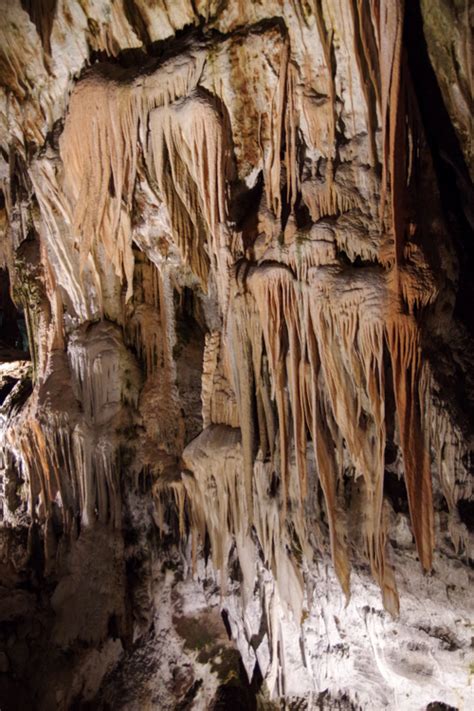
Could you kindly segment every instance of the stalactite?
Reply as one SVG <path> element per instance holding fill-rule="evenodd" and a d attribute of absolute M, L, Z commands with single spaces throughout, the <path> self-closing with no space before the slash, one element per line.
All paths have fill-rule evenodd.
<path fill-rule="evenodd" d="M 135 367 L 123 350 L 123 345 L 114 327 L 105 322 L 92 331 L 75 333 L 69 340 L 68 351 L 73 378 L 73 384 L 86 416 L 91 423 L 103 423 L 121 407 L 122 403 L 137 407 L 136 383 L 138 378 Z M 129 378 L 120 379 L 121 373 L 125 368 L 128 372 Z"/>
<path fill-rule="evenodd" d="M 37 226 L 51 262 L 55 265 L 57 281 L 68 296 L 77 315 L 85 320 L 102 311 L 103 307 L 100 298 L 101 290 L 100 285 L 97 281 L 97 272 L 92 272 L 92 284 L 89 288 L 93 293 L 87 294 L 84 285 L 84 274 L 81 276 L 74 246 L 74 237 L 70 233 L 69 225 L 72 221 L 72 214 L 68 201 L 64 195 L 59 183 L 57 173 L 49 161 L 38 161 L 31 170 L 30 174 L 35 190 L 41 213 L 41 223 Z"/>
<path fill-rule="evenodd" d="M 382 268 L 351 270 L 339 266 L 313 267 L 308 270 L 308 287 L 296 280 L 289 269 L 273 263 L 239 268 L 244 275 L 240 294 L 235 295 L 232 310 L 239 324 L 246 324 L 232 339 L 244 344 L 242 355 L 235 370 L 236 391 L 241 392 L 240 415 L 244 422 L 242 444 L 249 469 L 253 464 L 255 451 L 267 449 L 265 410 L 259 406 L 253 411 L 251 393 L 261 381 L 263 354 L 268 358 L 272 397 L 276 406 L 279 437 L 279 469 L 282 480 L 282 511 L 286 513 L 290 486 L 290 450 L 295 452 L 299 496 L 305 497 L 307 489 L 307 432 L 312 436 L 321 485 L 325 496 L 335 568 L 344 590 L 348 593 L 349 571 L 336 494 L 336 483 L 342 472 L 339 438 L 345 443 L 357 476 L 363 476 L 366 518 L 363 533 L 372 570 L 382 589 L 386 606 L 395 614 L 399 608 L 393 572 L 385 557 L 386 535 L 382 519 L 385 437 L 384 340 L 388 343 L 392 361 L 398 417 L 412 521 L 422 564 L 429 569 L 432 544 L 432 519 L 431 482 L 426 449 L 421 436 L 420 401 L 418 394 L 419 369 L 418 328 L 413 316 L 393 318 L 394 305 L 398 298 L 393 290 L 394 278 L 386 276 Z M 259 350 L 263 335 L 264 351 Z M 257 384 L 246 390 L 248 382 Z M 288 396 L 284 393 L 288 382 Z"/>
<path fill-rule="evenodd" d="M 327 192 L 327 197 L 321 196 L 320 200 L 322 205 L 327 205 L 334 201 L 334 188 L 333 184 L 334 176 L 334 160 L 336 152 L 336 92 L 334 71 L 332 53 L 332 33 L 327 30 L 324 18 L 322 4 L 322 0 L 314 0 L 315 8 L 315 16 L 319 39 L 323 52 L 327 77 L 328 107 L 328 136 L 327 140 L 328 150 L 327 156 L 328 160 L 325 179 L 325 189 Z M 324 212 L 321 214 L 334 214 L 334 212 Z"/>
<path fill-rule="evenodd" d="M 318 299 L 313 301 L 311 308 L 314 329 L 318 343 L 322 369 L 334 419 L 346 443 L 357 474 L 363 476 L 365 482 L 367 519 L 364 535 L 373 572 L 384 590 L 385 582 L 382 575 L 384 552 L 381 546 L 381 517 L 385 438 L 383 369 L 383 325 L 375 307 L 381 287 L 377 273 L 364 275 L 364 288 L 360 285 L 356 274 L 329 272 L 327 281 L 315 274 L 312 283 L 322 291 Z M 328 295 L 335 292 L 340 294 L 339 298 L 329 300 Z"/>
<path fill-rule="evenodd" d="M 353 208 L 358 207 L 360 201 L 357 196 L 335 183 L 329 177 L 330 166 L 328 166 L 325 181 L 318 179 L 305 181 L 302 187 L 302 193 L 306 204 L 310 212 L 311 218 L 316 222 L 327 216 L 336 216 L 344 213 Z"/>
<path fill-rule="evenodd" d="M 425 363 L 419 390 L 424 396 L 424 402 L 422 428 L 424 432 L 429 431 L 429 437 L 435 457 L 434 465 L 437 472 L 442 492 L 446 500 L 449 511 L 456 521 L 456 507 L 460 499 L 471 500 L 473 492 L 473 486 L 469 471 L 472 464 L 472 454 L 466 448 L 460 427 L 453 422 L 444 404 L 436 394 L 436 386 L 433 375 Z M 456 548 L 460 548 L 459 531 L 453 536 Z M 467 545 L 466 539 L 463 544 Z"/>
<path fill-rule="evenodd" d="M 211 415 L 211 402 L 214 386 L 213 380 L 216 369 L 219 350 L 220 334 L 217 330 L 206 335 L 205 347 L 203 361 L 202 385 L 201 390 L 203 421 L 204 429 L 212 423 Z"/>
<path fill-rule="evenodd" d="M 224 226 L 227 218 L 225 184 L 227 174 L 225 137 L 222 130 L 222 120 L 210 97 L 201 90 L 178 104 L 153 110 L 150 115 L 150 143 L 148 148 L 153 174 L 168 207 L 173 233 L 184 260 L 200 278 L 203 288 L 207 288 L 208 273 L 210 264 L 225 276 L 228 270 L 225 253 L 226 237 Z"/>
<path fill-rule="evenodd" d="M 375 19 L 374 7 L 372 2 L 369 10 L 363 0 L 351 0 L 349 4 L 354 26 L 353 40 L 354 44 L 354 51 L 359 71 L 361 85 L 364 95 L 366 104 L 368 129 L 370 144 L 371 165 L 375 167 L 379 162 L 375 136 L 378 123 L 377 109 L 381 106 L 380 93 L 380 79 L 378 71 L 378 53 L 373 24 Z"/>
<path fill-rule="evenodd" d="M 53 503 L 59 501 L 62 512 L 62 523 L 66 532 L 70 532 L 74 517 L 81 507 L 78 491 L 79 481 L 75 467 L 70 423 L 67 417 L 59 415 L 46 422 L 26 419 L 21 430 L 12 437 L 12 444 L 23 464 L 30 491 L 31 516 L 33 520 L 43 520 L 51 518 L 53 514 Z M 68 478 L 62 475 L 63 467 L 68 471 Z"/>
<path fill-rule="evenodd" d="M 119 277 L 125 276 L 127 284 L 127 300 L 131 297 L 133 284 L 133 258 L 129 215 L 131 211 L 138 156 L 138 135 L 140 124 L 147 125 L 148 115 L 155 107 L 168 105 L 177 99 L 188 94 L 196 85 L 203 65 L 203 57 L 199 55 L 184 57 L 181 62 L 165 64 L 154 73 L 136 78 L 128 72 L 112 66 L 92 70 L 77 86 L 71 98 L 68 115 L 60 143 L 60 150 L 65 172 L 65 190 L 72 207 L 74 228 L 79 238 L 81 272 L 84 268 L 88 257 L 98 239 L 102 243 Z"/>
<path fill-rule="evenodd" d="M 166 346 L 169 337 L 164 326 L 166 305 L 162 299 L 161 289 L 162 276 L 158 268 L 142 255 L 135 260 L 134 281 L 134 293 L 127 316 L 125 330 L 127 342 L 131 344 L 145 363 L 147 375 L 156 372 L 157 368 L 165 366 L 165 350 L 167 357 L 166 362 L 169 367 L 169 350 Z"/>
<path fill-rule="evenodd" d="M 247 321 L 245 311 L 245 301 L 236 311 L 231 310 L 231 316 L 229 322 L 230 337 L 236 345 L 232 357 L 233 383 L 239 410 L 239 416 L 241 427 L 246 502 L 248 515 L 252 516 L 253 507 L 252 502 L 252 482 L 256 440 L 256 433 L 253 412 L 253 397 L 254 383 L 252 361 L 252 343 L 247 334 Z"/>
<path fill-rule="evenodd" d="M 403 246 L 403 233 L 404 219 L 402 202 L 404 190 L 404 150 L 401 149 L 403 144 L 405 112 L 403 97 L 404 89 L 401 84 L 403 17 L 404 19 L 404 0 L 393 2 L 382 0 L 379 11 L 379 60 L 381 83 L 381 113 L 383 137 L 382 185 L 380 203 L 382 219 L 385 213 L 385 204 L 387 193 L 387 184 L 390 179 L 391 213 L 395 243 L 395 257 L 398 264 Z"/>
<path fill-rule="evenodd" d="M 383 346 L 386 337 L 395 370 L 401 360 L 413 370 L 410 384 L 399 378 L 395 389 L 412 516 L 429 505 L 415 503 L 414 470 L 424 456 L 417 435 L 409 435 L 418 367 L 410 350 L 399 352 L 401 322 L 382 316 L 375 303 L 393 299 L 384 274 L 376 269 L 359 276 L 338 266 L 336 239 L 310 241 L 308 248 L 297 245 L 287 254 L 288 268 L 271 263 L 239 267 L 233 293 L 226 186 L 230 174 L 228 137 L 217 99 L 198 86 L 204 55 L 192 53 L 176 64 L 170 62 L 139 78 L 114 67 L 94 69 L 76 86 L 61 141 L 66 200 L 56 177 L 51 176 L 48 191 L 39 189 L 44 216 L 58 232 L 54 211 L 72 223 L 80 244 L 80 270 L 84 270 L 99 240 L 112 262 L 117 277 L 127 279 L 127 300 L 131 299 L 133 274 L 136 289 L 125 328 L 130 341 L 145 360 L 147 374 L 156 373 L 159 362 L 172 373 L 167 305 L 163 300 L 162 274 L 133 263 L 131 217 L 140 140 L 152 184 L 168 210 L 172 233 L 182 257 L 206 287 L 211 274 L 216 274 L 226 338 L 208 338 L 203 377 L 203 412 L 206 425 L 240 423 L 247 526 L 260 518 L 254 488 L 260 460 L 270 461 L 281 477 L 280 529 L 296 499 L 302 509 L 308 493 L 308 438 L 312 441 L 320 484 L 324 493 L 334 565 L 344 591 L 349 595 L 349 561 L 338 491 L 343 472 L 343 449 L 348 451 L 357 476 L 363 477 L 366 512 L 363 534 L 372 572 L 383 590 L 386 606 L 396 613 L 397 601 L 392 571 L 386 560 L 382 508 L 385 435 Z M 327 151 L 321 175 L 299 184 L 296 149 L 298 124 L 297 74 L 287 37 L 281 42 L 278 71 L 270 112 L 271 149 L 263 155 L 266 202 L 278 220 L 282 215 L 282 160 L 284 164 L 287 206 L 293 213 L 300 192 L 314 222 L 360 208 L 360 196 L 335 177 L 337 102 L 332 29 L 328 29 L 321 2 L 315 3 L 315 21 L 325 63 L 327 102 L 303 102 L 307 133 L 314 149 Z M 395 162 L 396 149 L 403 137 L 401 126 L 405 108 L 400 87 L 402 5 L 371 5 L 369 10 L 355 0 L 351 3 L 352 17 L 358 33 L 354 48 L 360 71 L 368 70 L 371 84 L 365 93 L 373 162 L 375 166 L 376 100 L 379 104 L 384 135 L 382 163 L 384 167 L 381 202 L 384 206 L 389 175 L 397 268 L 390 277 L 412 310 L 428 303 L 426 283 L 418 291 L 400 268 L 400 255 L 410 255 L 401 243 L 404 166 Z M 70 352 L 80 396 L 92 422 L 106 401 L 108 373 L 97 370 L 100 382 L 88 385 L 85 362 L 71 339 Z M 238 413 L 229 397 L 220 357 L 230 359 Z M 230 541 L 216 543 L 216 565 L 223 570 L 230 550 Z M 258 530 L 265 547 L 275 538 L 267 518 Z M 426 525 L 417 523 L 417 545 L 425 551 Z M 424 498 L 428 502 L 428 471 L 422 475 Z M 200 533 L 210 525 L 206 515 L 196 526 Z M 416 339 L 417 328 L 413 314 L 407 318 Z M 69 257 L 58 254 L 65 268 Z M 100 302 L 100 276 L 96 280 Z M 232 309 L 226 313 L 230 293 Z M 297 524 L 303 538 L 304 523 Z M 296 259 L 296 248 L 305 254 Z M 424 551 L 423 565 L 430 559 Z"/>
<path fill-rule="evenodd" d="M 243 577 L 242 590 L 245 605 L 250 600 L 255 584 L 255 553 L 251 544 L 251 531 L 248 525 L 249 513 L 246 509 L 245 483 L 240 476 L 243 455 L 238 430 L 223 426 L 212 425 L 184 450 L 183 457 L 185 466 L 192 466 L 192 473 L 184 471 L 182 485 L 186 491 L 193 536 L 198 536 L 204 544 L 206 531 L 210 539 L 213 562 L 216 569 L 221 572 L 221 585 L 225 585 L 227 564 L 234 541 Z M 303 581 L 296 560 L 284 550 L 290 546 L 289 529 L 281 520 L 278 500 L 268 495 L 268 482 L 272 464 L 259 461 L 255 467 L 252 485 L 253 489 L 254 523 L 264 559 L 278 582 L 280 598 L 291 612 L 300 620 L 303 601 Z M 304 528 L 300 511 L 294 514 L 294 525 L 300 537 L 304 539 Z M 296 496 L 293 487 L 290 495 Z"/>
<path fill-rule="evenodd" d="M 290 343 L 290 352 L 293 359 L 290 368 L 290 392 L 296 393 L 298 387 L 297 374 L 294 369 L 297 345 L 295 329 L 297 322 L 297 307 L 294 294 L 288 284 L 288 270 L 274 271 L 269 267 L 263 275 L 267 274 L 271 278 L 261 280 L 254 285 L 252 289 L 259 311 L 273 385 L 273 394 L 276 401 L 279 426 L 279 445 L 280 465 L 284 495 L 282 516 L 285 516 L 289 486 L 288 461 L 289 445 L 288 441 L 291 418 L 285 393 L 286 371 L 286 354 L 283 345 L 286 335 Z M 306 488 L 305 444 L 302 440 L 302 424 L 299 411 L 294 411 L 294 433 L 297 450 L 297 461 L 303 496 Z M 254 278 L 254 272 L 248 278 L 249 287 Z"/>
<path fill-rule="evenodd" d="M 297 74 L 295 68 L 290 62 L 288 66 L 287 75 L 287 92 L 285 118 L 285 140 L 286 144 L 285 157 L 285 163 L 287 186 L 287 191 L 286 198 L 292 212 L 298 195 L 299 185 L 299 180 L 297 164 L 297 122 L 296 118 L 297 114 L 296 99 L 295 93 L 296 89 Z"/>
<path fill-rule="evenodd" d="M 31 520 L 40 522 L 50 520 L 59 512 L 61 523 L 66 534 L 74 534 L 76 517 L 80 515 L 83 526 L 90 526 L 96 521 L 116 527 L 121 527 L 121 494 L 116 443 L 107 436 L 95 436 L 88 425 L 79 423 L 76 412 L 70 416 L 64 412 L 49 412 L 47 418 L 35 415 L 25 417 L 10 438 L 11 444 L 23 467 L 30 491 Z"/>
<path fill-rule="evenodd" d="M 203 424 L 204 428 L 213 423 L 218 424 L 224 424 L 238 428 L 240 424 L 239 415 L 235 395 L 225 371 L 223 347 L 221 343 L 221 332 L 216 330 L 206 334 L 204 354 L 201 391 Z"/>
<path fill-rule="evenodd" d="M 287 85 L 287 79 L 289 55 L 289 49 L 288 42 L 284 41 L 281 49 L 278 84 L 273 97 L 270 116 L 271 120 L 270 132 L 271 138 L 271 149 L 267 157 L 265 167 L 265 187 L 268 205 L 271 207 L 277 219 L 281 217 L 281 187 L 280 183 L 281 169 L 281 159 L 283 135 L 285 123 L 284 114 Z"/>
<path fill-rule="evenodd" d="M 65 533 L 72 534 L 79 515 L 83 526 L 92 526 L 96 521 L 117 528 L 121 526 L 122 499 L 117 435 L 111 437 L 110 426 L 114 429 L 125 408 L 136 408 L 138 373 L 132 359 L 123 347 L 117 327 L 104 322 L 89 329 L 81 329 L 70 339 L 68 351 L 69 361 L 62 349 L 52 350 L 37 391 L 10 434 L 11 444 L 23 466 L 30 490 L 30 514 L 33 521 L 50 521 L 59 515 Z M 69 389 L 63 390 L 71 377 L 72 372 L 76 399 Z"/>
<path fill-rule="evenodd" d="M 411 520 L 421 564 L 427 571 L 431 569 L 434 543 L 432 490 L 430 466 L 428 452 L 422 427 L 421 407 L 425 397 L 419 394 L 421 359 L 418 328 L 416 324 L 404 315 L 400 315 L 387 323 L 387 339 L 390 351 L 392 365 L 393 381 L 404 466 Z"/>

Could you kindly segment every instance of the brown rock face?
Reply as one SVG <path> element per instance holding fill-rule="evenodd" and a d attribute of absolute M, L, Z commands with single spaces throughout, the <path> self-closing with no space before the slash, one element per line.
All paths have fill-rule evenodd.
<path fill-rule="evenodd" d="M 0 48 L 1 318 L 0 357 L 0 708 L 197 709 L 241 708 L 462 709 L 474 704 L 469 654 L 472 601 L 468 595 L 472 537 L 473 287 L 470 17 L 466 2 L 385 0 L 312 0 L 40 1 L 3 1 Z"/>

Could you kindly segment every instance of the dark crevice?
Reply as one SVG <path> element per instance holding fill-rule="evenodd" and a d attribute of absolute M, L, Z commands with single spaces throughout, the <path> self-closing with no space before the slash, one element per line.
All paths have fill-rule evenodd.
<path fill-rule="evenodd" d="M 439 189 L 441 204 L 445 218 L 462 266 L 456 303 L 455 314 L 469 329 L 474 336 L 474 284 L 472 277 L 474 266 L 474 218 L 471 211 L 474 204 L 474 195 L 473 186 L 460 144 L 444 101 L 429 55 L 423 28 L 423 21 L 419 0 L 414 0 L 406 5 L 404 35 L 409 67 L 427 140 L 430 148 Z"/>
<path fill-rule="evenodd" d="M 231 640 L 232 638 L 232 633 L 230 624 L 229 620 L 229 616 L 226 610 L 224 608 L 221 612 L 221 616 L 227 633 L 228 639 Z"/>
<path fill-rule="evenodd" d="M 177 384 L 181 402 L 183 421 L 185 425 L 185 444 L 195 438 L 202 429 L 202 406 L 201 393 L 202 369 L 205 341 L 205 334 L 207 330 L 206 318 L 199 295 L 195 290 L 184 286 L 180 291 L 174 291 L 176 341 L 173 348 L 173 355 L 177 368 Z"/>
<path fill-rule="evenodd" d="M 18 360 L 26 360 L 30 358 L 28 350 L 28 340 L 24 315 L 15 305 L 10 295 L 10 283 L 8 271 L 0 269 L 0 362 L 8 362 Z"/>
<path fill-rule="evenodd" d="M 243 708 L 247 711 L 256 711 L 259 707 L 257 696 L 261 688 L 263 679 L 258 663 L 256 663 L 253 675 L 251 682 L 248 681 L 247 674 L 241 659 L 239 659 L 237 674 L 231 675 L 228 681 L 220 686 L 217 691 L 215 701 L 210 707 L 210 711 L 242 711 Z"/>
<path fill-rule="evenodd" d="M 461 522 L 464 523 L 470 532 L 474 532 L 474 499 L 460 499 L 457 504 L 458 513 L 460 518 Z"/>
<path fill-rule="evenodd" d="M 402 513 L 408 515 L 409 511 L 407 493 L 404 479 L 389 471 L 385 471 L 384 478 L 384 495 L 391 503 L 393 508 L 396 513 Z"/>
<path fill-rule="evenodd" d="M 252 247 L 258 235 L 258 212 L 262 198 L 264 181 L 262 171 L 260 171 L 253 187 L 248 189 L 243 182 L 234 186 L 232 192 L 233 196 L 230 207 L 229 214 L 230 220 L 235 223 L 237 232 L 241 230 L 244 250 Z"/>
<path fill-rule="evenodd" d="M 21 0 L 21 4 L 23 8 L 28 14 L 31 20 L 35 26 L 42 43 L 45 52 L 49 57 L 51 54 L 51 45 L 50 40 L 53 23 L 56 12 L 57 0 Z"/>
<path fill-rule="evenodd" d="M 260 34 L 273 30 L 280 32 L 282 38 L 286 38 L 288 33 L 284 20 L 279 17 L 265 19 L 249 26 L 239 27 L 227 33 L 208 28 L 213 20 L 200 17 L 196 23 L 189 24 L 175 31 L 172 37 L 152 42 L 144 42 L 143 47 L 122 50 L 112 56 L 104 50 L 96 50 L 90 48 L 89 58 L 90 64 L 103 63 L 114 64 L 130 71 L 130 77 L 139 72 L 154 72 L 161 63 L 184 53 L 192 47 L 200 46 L 204 48 L 221 43 L 228 39 L 237 39 Z M 89 27 L 92 36 L 98 32 L 99 28 L 94 25 Z M 128 0 L 129 6 L 135 5 L 134 0 Z M 140 22 L 135 16 L 134 23 Z M 136 31 L 140 32 L 137 27 L 132 27 Z"/>
<path fill-rule="evenodd" d="M 150 37 L 147 28 L 146 22 L 141 14 L 140 9 L 135 0 L 124 0 L 123 5 L 125 16 L 137 36 L 146 47 L 150 44 Z"/>
<path fill-rule="evenodd" d="M 199 690 L 203 683 L 202 679 L 198 679 L 192 684 L 186 693 L 184 699 L 175 706 L 175 711 L 185 711 L 193 708 L 193 702 Z"/>

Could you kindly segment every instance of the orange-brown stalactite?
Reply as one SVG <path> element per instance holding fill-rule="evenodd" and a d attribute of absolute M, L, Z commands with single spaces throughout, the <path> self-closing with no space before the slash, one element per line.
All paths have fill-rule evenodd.
<path fill-rule="evenodd" d="M 421 564 L 426 571 L 431 570 L 434 544 L 432 482 L 426 439 L 422 427 L 422 410 L 424 398 L 421 392 L 421 371 L 419 337 L 417 326 L 406 317 L 400 316 L 388 324 L 387 335 L 390 350 L 393 376 L 393 383 L 403 456 L 404 472 L 407 489 L 411 520 Z"/>
<path fill-rule="evenodd" d="M 271 147 L 268 157 L 266 172 L 266 179 L 265 183 L 267 194 L 267 200 L 277 218 L 281 217 L 281 162 L 282 144 L 284 136 L 287 83 L 289 52 L 288 41 L 284 41 L 282 45 L 280 53 L 279 72 L 279 77 L 275 92 L 272 98 L 270 134 L 272 138 Z"/>
<path fill-rule="evenodd" d="M 382 0 L 380 7 L 379 54 L 381 85 L 382 142 L 383 146 L 382 179 L 380 205 L 383 225 L 386 212 L 387 184 L 390 184 L 391 218 L 395 247 L 395 262 L 399 266 L 403 253 L 407 216 L 405 212 L 406 172 L 406 153 L 411 151 L 405 144 L 407 133 L 406 123 L 412 119 L 407 114 L 407 107 L 405 97 L 409 80 L 403 46 L 404 12 L 405 14 L 404 0 L 393 2 Z"/>
<path fill-rule="evenodd" d="M 167 67 L 157 73 L 137 79 L 129 72 L 105 65 L 97 71 L 92 70 L 78 85 L 71 99 L 64 132 L 61 137 L 61 153 L 65 168 L 64 188 L 72 207 L 75 229 L 79 238 L 82 271 L 95 242 L 101 241 L 119 277 L 125 276 L 127 284 L 127 299 L 131 297 L 133 276 L 133 258 L 131 243 L 130 213 L 137 168 L 139 125 L 147 126 L 149 113 L 156 107 L 165 106 L 188 93 L 196 86 L 202 66 L 202 58 L 198 55 L 185 58 L 177 70 L 171 74 Z M 212 159 L 220 165 L 221 154 Z M 218 197 L 220 210 L 223 199 Z M 214 224 L 215 214 L 209 215 Z M 172 201 L 169 209 L 174 214 Z M 161 159 L 159 165 L 166 165 Z"/>
<path fill-rule="evenodd" d="M 308 335 L 308 352 L 310 365 L 312 369 L 311 398 L 311 434 L 315 450 L 319 476 L 325 499 L 328 518 L 332 558 L 337 576 L 347 599 L 350 593 L 349 582 L 350 570 L 343 530 L 338 515 L 336 497 L 336 489 L 338 474 L 337 464 L 335 458 L 332 437 L 324 415 L 324 408 L 317 392 L 317 385 L 321 366 L 314 329 L 310 327 Z"/>
<path fill-rule="evenodd" d="M 142 153 L 152 186 L 167 211 L 172 236 L 182 258 L 207 290 L 209 280 L 216 284 L 225 324 L 231 285 L 231 247 L 236 245 L 227 209 L 231 137 L 227 132 L 236 127 L 224 122 L 219 96 L 199 87 L 200 77 L 207 74 L 205 52 L 189 52 L 174 66 L 170 60 L 144 76 L 106 64 L 90 70 L 73 93 L 59 147 L 65 170 L 45 180 L 48 168 L 39 164 L 33 179 L 39 193 L 42 216 L 57 235 L 65 222 L 73 225 L 72 241 L 79 244 L 78 292 L 87 267 L 94 276 L 99 310 L 105 298 L 100 250 L 110 259 L 117 278 L 127 282 L 126 300 L 131 300 L 134 279 L 141 296 L 118 318 L 125 319 L 127 337 L 143 357 L 150 376 L 165 368 L 167 389 L 172 399 L 174 370 L 169 306 L 163 298 L 164 267 L 133 263 L 131 210 Z M 249 264 L 242 289 L 231 298 L 231 326 L 222 345 L 222 365 L 231 354 L 242 439 L 247 514 L 251 523 L 254 511 L 252 478 L 256 455 L 272 458 L 281 479 L 282 523 L 286 517 L 290 494 L 292 460 L 295 456 L 300 506 L 308 495 L 308 435 L 312 438 L 328 515 L 333 556 L 342 587 L 348 592 L 348 567 L 336 493 L 343 468 L 341 449 L 348 448 L 357 476 L 364 477 L 367 512 L 363 526 L 366 552 L 382 589 L 395 587 L 386 579 L 382 523 L 383 457 L 385 442 L 383 350 L 384 331 L 379 314 L 372 322 L 366 313 L 372 290 L 339 267 L 335 244 L 318 240 L 303 251 L 294 217 L 288 224 L 284 239 L 301 252 L 287 262 L 295 266 L 296 274 L 272 261 Z M 299 100 L 296 66 L 290 37 L 276 35 L 272 63 L 277 78 L 272 87 L 268 146 L 263 155 L 266 202 L 274 215 L 276 230 L 281 218 L 282 156 L 289 210 L 294 211 L 300 190 L 313 221 L 352 212 L 362 202 L 359 192 L 348 188 L 335 172 L 337 107 L 333 17 L 319 1 L 314 8 L 314 28 L 320 44 L 326 95 L 323 109 L 319 100 L 304 103 L 305 125 L 312 150 L 324 148 L 325 172 L 300 184 L 296 150 Z M 374 137 L 377 126 L 373 101 L 379 99 L 383 133 L 381 202 L 384 206 L 389 178 L 396 256 L 402 252 L 403 213 L 397 201 L 403 198 L 405 162 L 397 163 L 405 105 L 402 100 L 401 52 L 403 9 L 401 4 L 364 7 L 350 2 L 352 22 L 345 22 L 339 31 L 358 33 L 352 45 L 360 71 L 369 70 L 370 92 L 362 79 L 372 163 L 376 164 Z M 215 361 L 207 388 L 206 420 L 210 425 L 215 417 L 236 421 L 231 412 L 213 410 L 212 395 L 217 365 Z M 396 389 L 401 431 L 406 404 L 412 399 L 401 380 Z M 373 280 L 374 299 L 385 300 L 387 288 L 381 271 Z M 74 254 L 50 244 L 66 270 Z M 410 472 L 418 452 L 403 435 Z M 353 131 L 355 87 L 351 72 L 348 85 Z M 94 408 L 92 393 L 84 394 L 91 414 Z M 392 333 L 386 338 L 390 348 L 395 341 Z M 144 269 L 151 271 L 151 291 Z M 354 278 L 354 289 L 343 286 Z M 375 55 L 378 46 L 379 77 Z M 411 510 L 416 505 L 410 492 Z"/>
<path fill-rule="evenodd" d="M 378 111 L 381 105 L 380 94 L 380 77 L 378 71 L 378 52 L 374 24 L 378 22 L 375 15 L 373 2 L 369 12 L 365 0 L 351 0 L 350 5 L 354 27 L 354 33 L 353 37 L 355 54 L 365 98 L 370 145 L 371 161 L 372 166 L 376 166 L 379 162 L 376 141 L 376 132 L 378 125 Z"/>
<path fill-rule="evenodd" d="M 150 115 L 150 145 L 151 161 L 158 186 L 168 207 L 172 229 L 183 258 L 200 278 L 204 289 L 206 289 L 210 261 L 214 262 L 213 267 L 225 271 L 227 267 L 222 264 L 222 252 L 226 245 L 223 230 L 227 217 L 225 186 L 228 173 L 226 162 L 226 147 L 221 118 L 212 98 L 203 92 L 195 92 L 185 101 L 172 108 L 165 107 L 152 111 Z M 208 243 L 208 258 L 205 247 Z"/>
<path fill-rule="evenodd" d="M 363 313 L 368 303 L 360 296 L 361 288 L 344 291 L 344 273 L 328 272 L 328 282 L 314 280 L 312 292 L 299 287 L 290 271 L 272 264 L 249 270 L 246 279 L 246 297 L 242 294 L 237 298 L 248 301 L 252 294 L 258 306 L 257 312 L 247 306 L 245 320 L 251 324 L 257 315 L 260 325 L 247 327 L 247 333 L 263 333 L 278 421 L 280 470 L 282 479 L 283 511 L 286 511 L 290 485 L 290 458 L 294 446 L 301 495 L 304 502 L 307 489 L 306 432 L 310 433 L 313 439 L 319 475 L 327 506 L 335 566 L 344 588 L 348 593 L 348 568 L 335 493 L 342 462 L 334 458 L 333 450 L 337 451 L 337 440 L 344 440 L 351 454 L 357 473 L 363 475 L 366 483 L 367 509 L 367 523 L 364 532 L 368 555 L 375 576 L 393 598 L 395 588 L 389 567 L 384 561 L 384 546 L 381 520 L 385 438 L 383 358 L 384 327 L 382 321 L 373 320 L 376 313 Z M 373 303 L 375 308 L 377 295 L 383 300 L 385 286 L 381 272 L 373 274 Z M 333 311 L 327 300 L 332 291 L 340 288 L 341 300 Z M 261 354 L 255 361 L 251 381 L 260 381 Z M 249 376 L 237 368 L 237 388 L 244 388 Z M 332 429 L 325 424 L 327 417 L 334 421 Z M 371 421 L 373 429 L 372 439 L 367 439 Z M 288 381 L 288 396 L 284 391 L 284 383 Z M 244 415 L 252 417 L 251 409 L 247 409 Z M 359 425 L 361 417 L 365 424 Z M 287 427 L 292 422 L 292 431 Z"/>

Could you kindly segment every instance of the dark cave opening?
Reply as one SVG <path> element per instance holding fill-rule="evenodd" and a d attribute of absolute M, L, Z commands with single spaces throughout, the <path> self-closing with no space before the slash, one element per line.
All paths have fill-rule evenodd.
<path fill-rule="evenodd" d="M 176 363 L 177 380 L 186 432 L 185 437 L 186 443 L 196 437 L 202 429 L 202 416 L 201 385 L 206 325 L 205 317 L 199 297 L 195 290 L 185 286 L 179 291 L 174 292 L 176 342 L 173 349 L 173 356 Z"/>
<path fill-rule="evenodd" d="M 446 106 L 429 54 L 423 27 L 423 19 L 419 0 L 406 3 L 405 12 L 404 39 L 410 71 L 428 143 L 430 148 L 439 189 L 440 199 L 446 221 L 461 265 L 455 311 L 456 315 L 474 335 L 474 312 L 472 308 L 474 301 L 474 284 L 472 277 L 474 266 L 474 219 L 471 208 L 474 204 L 474 189 L 460 144 Z"/>
<path fill-rule="evenodd" d="M 406 486 L 403 478 L 392 472 L 385 470 L 384 477 L 384 496 L 387 497 L 396 513 L 402 513 L 408 515 L 409 513 L 408 499 L 407 495 Z"/>
<path fill-rule="evenodd" d="M 16 306 L 11 297 L 10 292 L 10 281 L 8 271 L 0 268 L 0 362 L 8 362 L 18 360 L 29 360 L 28 340 L 24 315 Z"/>
<path fill-rule="evenodd" d="M 474 532 L 474 499 L 461 499 L 457 502 L 457 506 L 459 517 L 462 523 L 464 523 L 470 532 Z"/>
<path fill-rule="evenodd" d="M 238 672 L 230 680 L 218 687 L 215 700 L 210 711 L 241 711 L 244 709 L 247 711 L 256 711 L 259 707 L 257 696 L 261 688 L 263 680 L 258 663 L 256 663 L 251 682 L 248 681 L 247 674 L 241 659 L 239 659 Z"/>

